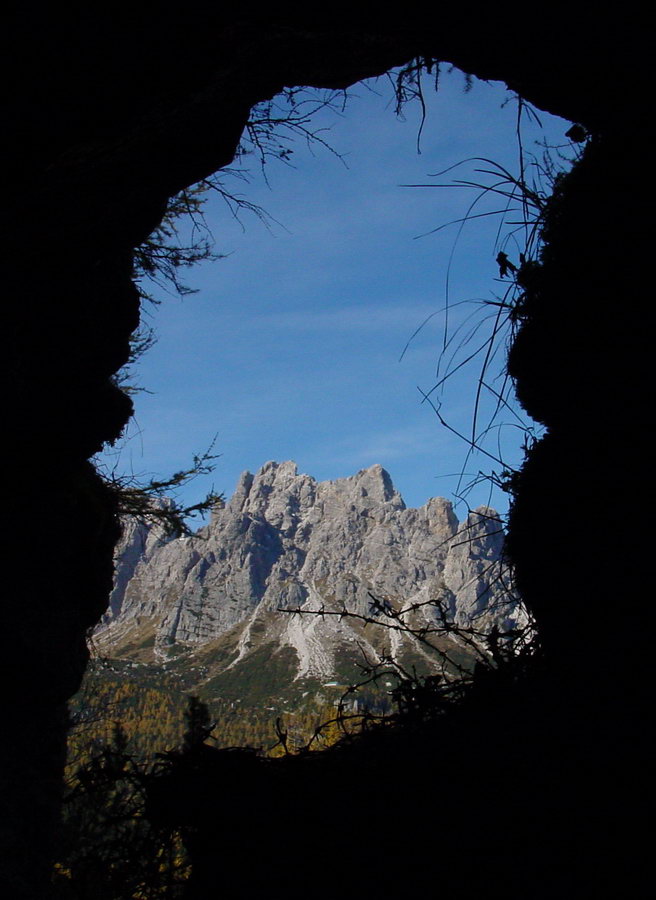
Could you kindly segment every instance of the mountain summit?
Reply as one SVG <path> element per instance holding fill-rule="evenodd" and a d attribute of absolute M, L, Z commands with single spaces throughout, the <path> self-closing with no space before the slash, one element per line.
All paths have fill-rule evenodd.
<path fill-rule="evenodd" d="M 383 610 L 407 611 L 406 622 L 413 627 L 436 626 L 442 614 L 458 626 L 486 631 L 495 625 L 504 630 L 524 621 L 523 609 L 509 595 L 502 573 L 503 530 L 497 513 L 488 507 L 479 507 L 460 524 L 448 499 L 434 498 L 418 509 L 407 508 L 386 470 L 376 464 L 350 477 L 320 483 L 298 471 L 294 462 L 270 462 L 254 474 L 244 471 L 228 504 L 214 509 L 210 523 L 192 537 L 168 538 L 156 527 L 128 521 L 118 553 L 115 584 L 110 610 L 95 640 L 108 655 L 144 662 L 193 667 L 199 684 L 211 682 L 219 695 L 223 687 L 272 666 L 282 679 L 301 687 L 333 680 L 348 682 L 359 659 L 374 662 L 388 656 L 435 666 L 429 650 L 398 629 Z M 450 648 L 457 658 L 464 649 L 453 644 Z M 383 625 L 365 624 L 364 618 L 373 618 Z"/>

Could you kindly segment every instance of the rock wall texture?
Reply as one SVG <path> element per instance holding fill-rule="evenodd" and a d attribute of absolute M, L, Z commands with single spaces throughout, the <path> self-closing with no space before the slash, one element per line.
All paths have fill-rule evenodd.
<path fill-rule="evenodd" d="M 481 506 L 459 524 L 449 501 L 435 497 L 419 509 L 408 509 L 384 469 L 377 464 L 348 478 L 318 483 L 308 475 L 298 474 L 294 462 L 268 462 L 255 475 L 244 471 L 228 504 L 214 510 L 211 522 L 194 537 L 166 538 L 158 528 L 129 522 L 117 550 L 117 577 L 108 615 L 94 637 L 102 651 L 112 655 L 139 646 L 140 636 L 154 634 L 153 659 L 168 660 L 177 650 L 204 646 L 231 632 L 235 646 L 230 666 L 236 665 L 263 643 L 272 648 L 291 647 L 298 662 L 296 677 L 332 678 L 337 674 L 336 655 L 341 651 L 355 658 L 359 649 L 373 661 L 378 659 L 381 646 L 396 656 L 411 640 L 394 631 L 374 648 L 364 631 L 352 628 L 353 620 L 304 614 L 323 610 L 372 617 L 372 597 L 403 615 L 409 626 L 440 626 L 439 604 L 450 622 L 485 633 L 495 626 L 503 632 L 525 624 L 527 616 L 515 597 L 503 559 L 503 525 L 494 510 Z M 283 615 L 280 610 L 302 610 L 304 615 Z"/>
<path fill-rule="evenodd" d="M 10 897 L 47 897 L 48 837 L 54 815 L 63 736 L 62 704 L 79 683 L 86 661 L 85 634 L 101 616 L 111 587 L 111 552 L 117 536 L 116 503 L 86 461 L 104 442 L 116 439 L 131 413 L 131 402 L 112 384 L 112 375 L 127 360 L 129 336 L 139 320 L 138 296 L 131 279 L 131 251 L 157 224 L 169 196 L 230 162 L 250 107 L 290 84 L 342 87 L 416 57 L 444 59 L 477 76 L 501 79 L 539 107 L 580 122 L 593 133 L 594 147 L 555 208 L 542 280 L 533 291 L 512 367 L 521 397 L 550 428 L 550 435 L 533 450 L 518 484 L 510 540 L 524 597 L 542 622 L 548 651 L 567 660 L 572 671 L 600 673 L 613 703 L 611 716 L 634 734 L 636 718 L 626 715 L 620 697 L 635 694 L 628 681 L 644 658 L 645 629 L 613 642 L 596 623 L 592 642 L 586 636 L 589 623 L 614 622 L 613 634 L 624 633 L 625 603 L 646 603 L 648 514 L 633 488 L 626 495 L 623 515 L 630 529 L 607 528 L 608 503 L 604 490 L 610 472 L 633 472 L 647 451 L 643 422 L 649 378 L 645 233 L 639 225 L 644 185 L 637 163 L 649 105 L 650 66 L 649 29 L 634 10 L 546 10 L 538 30 L 528 27 L 524 8 L 514 4 L 474 14 L 470 7 L 434 7 L 429 13 L 383 16 L 267 13 L 257 16 L 189 3 L 174 12 L 84 8 L 13 8 L 6 14 L 3 59 L 9 65 L 4 120 L 7 136 L 3 191 L 5 226 L 4 414 L 10 430 L 5 446 L 5 510 L 11 529 L 6 543 L 3 619 L 9 639 L 2 654 L 5 718 L 13 724 L 0 761 L 5 818 L 0 843 L 7 852 L 5 875 Z M 607 565 L 599 549 L 609 541 L 616 559 L 631 560 L 628 580 Z M 561 551 L 556 603 L 546 562 L 555 548 Z M 29 540 L 47 510 L 47 540 Z M 574 627 L 566 637 L 558 625 L 566 606 Z M 580 704 L 589 710 L 592 684 L 589 676 Z M 50 735 L 48 753 L 39 737 L 44 730 Z"/>

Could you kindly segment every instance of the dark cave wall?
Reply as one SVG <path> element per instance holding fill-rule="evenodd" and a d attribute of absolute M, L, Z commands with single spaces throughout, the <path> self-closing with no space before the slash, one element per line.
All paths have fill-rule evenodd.
<path fill-rule="evenodd" d="M 372 22 L 353 13 L 346 22 L 311 16 L 212 14 L 194 3 L 176 14 L 119 13 L 46 11 L 38 18 L 18 12 L 7 26 L 12 79 L 4 114 L 10 141 L 5 188 L 5 408 L 10 437 L 5 446 L 7 540 L 3 610 L 7 639 L 2 658 L 6 713 L 13 733 L 0 761 L 6 800 L 1 845 L 9 849 L 6 876 L 12 897 L 46 896 L 47 835 L 55 814 L 64 733 L 63 704 L 77 687 L 87 660 L 86 634 L 103 612 L 110 587 L 112 548 L 118 534 L 115 501 L 86 460 L 104 444 L 117 438 L 132 412 L 131 402 L 111 384 L 111 376 L 127 359 L 129 337 L 139 318 L 138 296 L 131 282 L 131 249 L 154 229 L 171 194 L 230 163 L 251 105 L 291 85 L 343 87 L 421 55 L 447 60 L 478 76 L 501 79 L 542 108 L 581 122 L 596 133 L 597 160 L 581 168 L 583 184 L 561 215 L 571 220 L 566 252 L 558 246 L 559 215 L 554 214 L 553 241 L 511 360 L 521 399 L 552 430 L 549 438 L 533 451 L 519 485 L 512 521 L 511 547 L 523 591 L 544 627 L 549 650 L 574 659 L 574 644 L 558 632 L 563 608 L 568 608 L 578 640 L 590 622 L 589 608 L 617 609 L 616 582 L 598 572 L 590 590 L 590 564 L 571 549 L 581 533 L 581 507 L 593 523 L 608 512 L 602 485 L 608 469 L 627 462 L 625 431 L 645 400 L 642 376 L 624 364 L 644 353 L 645 329 L 617 328 L 617 316 L 602 313 L 640 268 L 640 254 L 628 250 L 623 229 L 635 210 L 637 185 L 623 175 L 630 155 L 624 136 L 626 123 L 639 108 L 645 56 L 635 52 L 633 34 L 610 20 L 546 22 L 539 38 L 527 37 L 523 20 L 507 9 L 503 23 L 495 10 L 474 19 L 467 11 L 436 11 L 417 21 Z M 626 378 L 626 395 L 610 426 L 601 396 Z M 560 553 L 558 586 L 543 577 L 545 560 Z M 614 377 L 605 375 L 607 353 L 622 355 Z M 592 446 L 597 463 L 588 472 L 579 465 Z M 585 546 L 592 560 L 600 546 L 591 538 Z M 565 510 L 553 497 L 577 497 Z M 587 208 L 602 188 L 609 199 Z M 562 252 L 574 260 L 563 277 Z M 642 571 L 638 564 L 631 587 L 638 588 Z M 570 235 L 590 233 L 581 247 Z M 620 205 L 622 220 L 614 221 L 613 204 Z"/>
<path fill-rule="evenodd" d="M 643 595 L 645 573 L 638 561 L 644 557 L 648 530 L 638 474 L 648 453 L 643 422 L 648 403 L 651 336 L 643 318 L 645 239 L 643 220 L 636 211 L 636 201 L 641 197 L 643 176 L 636 164 L 634 147 L 620 134 L 610 129 L 589 143 L 581 161 L 557 186 L 547 212 L 541 261 L 521 275 L 525 289 L 520 310 L 520 326 L 508 358 L 521 404 L 533 417 L 548 427 L 548 435 L 533 448 L 517 481 L 510 526 L 510 545 L 520 585 L 542 625 L 544 640 L 553 652 L 580 660 L 582 670 L 594 668 L 598 679 L 613 658 L 627 660 L 633 655 L 620 647 L 619 622 L 628 615 L 627 600 Z M 554 559 L 562 572 L 556 585 L 541 576 L 547 559 Z M 641 666 L 642 635 L 627 638 L 635 650 L 632 666 Z M 590 665 L 596 653 L 598 665 Z"/>

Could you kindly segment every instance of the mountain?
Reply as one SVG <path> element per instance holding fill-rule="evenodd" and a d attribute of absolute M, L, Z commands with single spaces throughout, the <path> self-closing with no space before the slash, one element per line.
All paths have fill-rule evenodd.
<path fill-rule="evenodd" d="M 209 699 L 258 704 L 299 702 L 302 697 L 326 696 L 361 678 L 362 668 L 393 657 L 400 664 L 427 673 L 442 665 L 443 657 L 402 630 L 402 622 L 414 629 L 435 629 L 445 621 L 484 633 L 496 625 L 503 631 L 525 623 L 524 612 L 509 590 L 502 563 L 503 533 L 498 515 L 488 507 L 477 508 L 460 524 L 448 499 L 434 498 L 418 509 L 408 508 L 380 464 L 335 481 L 317 482 L 289 462 L 268 462 L 255 474 L 243 473 L 229 502 L 214 509 L 210 523 L 192 537 L 167 538 L 159 527 L 128 520 L 117 554 L 115 586 L 109 611 L 94 637 L 101 653 L 184 679 L 184 685 Z M 447 668 L 471 665 L 476 652 L 470 643 L 448 633 L 429 635 L 431 643 L 447 654 Z"/>

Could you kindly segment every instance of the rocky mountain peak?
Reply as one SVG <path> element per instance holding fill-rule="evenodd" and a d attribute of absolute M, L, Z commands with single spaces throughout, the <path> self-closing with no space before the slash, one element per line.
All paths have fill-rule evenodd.
<path fill-rule="evenodd" d="M 360 471 L 350 479 L 345 479 L 348 481 L 352 480 L 355 488 L 362 498 L 369 497 L 375 503 L 384 503 L 394 500 L 397 508 L 406 508 L 400 495 L 394 488 L 390 475 L 379 463 Z"/>
<path fill-rule="evenodd" d="M 172 654 L 221 643 L 228 670 L 243 665 L 265 646 L 273 656 L 284 650 L 295 658 L 295 677 L 332 677 L 345 653 L 366 652 L 374 659 L 382 652 L 402 652 L 405 638 L 392 631 L 381 641 L 355 627 L 359 620 L 310 614 L 322 610 L 368 616 L 374 596 L 397 610 L 419 608 L 424 622 L 434 621 L 438 604 L 460 625 L 481 628 L 514 623 L 524 615 L 501 578 L 503 539 L 500 517 L 489 507 L 478 507 L 460 524 L 449 500 L 434 497 L 419 509 L 407 508 L 384 468 L 376 464 L 346 478 L 320 482 L 298 471 L 296 463 L 268 461 L 254 474 L 243 472 L 227 505 L 214 509 L 211 521 L 194 539 L 162 540 L 156 529 L 127 525 L 117 561 L 117 579 L 110 613 L 97 638 L 114 652 L 136 647 L 147 656 L 167 658 Z"/>

